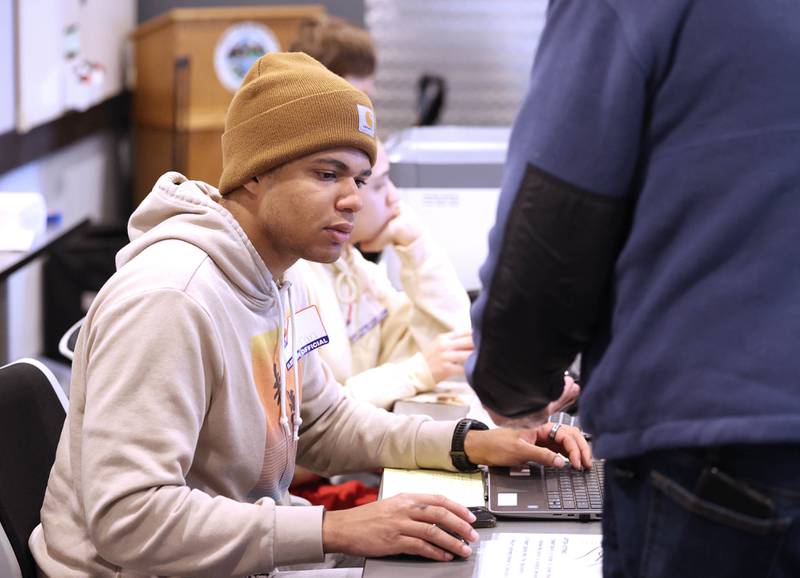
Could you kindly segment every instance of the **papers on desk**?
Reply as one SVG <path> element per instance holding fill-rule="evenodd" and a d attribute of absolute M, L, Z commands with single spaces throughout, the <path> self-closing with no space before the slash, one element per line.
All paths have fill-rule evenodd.
<path fill-rule="evenodd" d="M 602 578 L 602 563 L 601 534 L 539 534 L 517 533 L 493 533 L 490 538 L 483 537 L 479 543 L 480 553 L 476 578 Z"/>
<path fill-rule="evenodd" d="M 0 226 L 0 251 L 21 252 L 28 251 L 32 246 L 36 236 L 36 232 L 31 230 L 27 230 L 19 228 L 13 228 L 5 229 Z"/>
<path fill-rule="evenodd" d="M 387 498 L 402 493 L 412 493 L 441 494 L 452 500 L 465 506 L 485 506 L 484 486 L 481 472 L 471 473 L 460 473 L 435 470 L 410 470 L 386 468 L 383 473 L 381 492 L 381 498 Z"/>
<path fill-rule="evenodd" d="M 426 392 L 407 398 L 396 401 L 393 407 L 393 413 L 416 415 L 428 415 L 436 420 L 457 420 L 466 417 L 475 394 L 467 384 L 459 382 L 444 381 L 439 383 L 434 391 Z"/>
<path fill-rule="evenodd" d="M 422 393 L 412 397 L 396 401 L 393 408 L 394 413 L 415 415 L 420 414 L 429 416 L 436 420 L 456 420 L 466 417 L 477 419 L 492 428 L 496 427 L 477 396 L 467 383 L 460 381 L 444 381 L 436 385 L 435 391 Z"/>

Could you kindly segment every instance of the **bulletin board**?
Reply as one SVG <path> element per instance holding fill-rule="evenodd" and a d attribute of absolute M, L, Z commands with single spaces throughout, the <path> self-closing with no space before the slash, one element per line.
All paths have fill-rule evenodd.
<path fill-rule="evenodd" d="M 70 110 L 84 110 L 119 93 L 125 87 L 126 55 L 129 35 L 136 23 L 136 0 L 0 0 L 0 2 L 15 2 L 17 32 L 16 41 L 16 78 L 18 94 L 16 116 L 17 131 L 24 132 L 55 119 Z"/>

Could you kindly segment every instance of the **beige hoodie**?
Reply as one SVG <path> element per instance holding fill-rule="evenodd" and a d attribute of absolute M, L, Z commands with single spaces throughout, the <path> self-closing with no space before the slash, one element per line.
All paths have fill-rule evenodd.
<path fill-rule="evenodd" d="M 394 247 L 400 261 L 400 277 L 404 291 L 395 290 L 382 267 L 365 260 L 357 250 L 349 246 L 337 262 L 328 264 L 300 261 L 295 267 L 296 274 L 302 278 L 310 294 L 310 301 L 317 304 L 326 329 L 331 337 L 331 344 L 320 350 L 321 357 L 331 368 L 336 379 L 343 384 L 348 395 L 390 410 L 395 401 L 432 389 L 435 383 L 421 351 L 441 333 L 470 328 L 470 301 L 445 253 L 425 232 L 408 247 Z"/>
<path fill-rule="evenodd" d="M 285 340 L 284 323 L 291 324 L 290 311 L 304 308 L 305 291 L 298 286 L 290 297 L 291 272 L 280 290 L 236 220 L 214 200 L 220 195 L 214 188 L 168 172 L 132 216 L 129 226 L 131 241 L 117 256 L 117 272 L 99 293 L 87 315 L 76 346 L 69 409 L 43 505 L 41 522 L 28 541 L 39 566 L 51 578 L 161 576 L 226 577 L 270 572 L 275 566 L 322 560 L 321 507 L 288 507 L 285 493 L 296 462 L 324 475 L 383 466 L 451 468 L 448 451 L 454 424 L 393 415 L 346 398 L 315 352 L 305 354 L 297 364 L 287 362 L 294 354 L 276 346 Z M 300 428 L 300 443 L 295 443 L 294 428 Z M 264 496 L 251 504 L 252 495 Z"/>

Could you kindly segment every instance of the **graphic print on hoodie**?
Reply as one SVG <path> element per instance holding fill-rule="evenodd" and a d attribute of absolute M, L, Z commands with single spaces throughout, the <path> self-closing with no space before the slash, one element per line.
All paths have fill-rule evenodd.
<path fill-rule="evenodd" d="M 302 358 L 298 366 L 298 380 L 295 375 L 295 363 L 285 373 L 287 398 L 286 403 L 286 415 L 289 420 L 288 429 L 281 424 L 281 381 L 279 341 L 278 331 L 276 329 L 252 337 L 250 341 L 253 377 L 266 416 L 267 442 L 261 476 L 256 490 L 263 493 L 277 492 L 279 487 L 287 487 L 293 477 L 296 446 L 291 433 L 296 427 L 295 419 L 299 414 L 299 404 L 302 398 L 302 390 L 298 383 L 302 384 Z M 269 443 L 281 439 L 285 449 L 277 452 L 269 447 Z"/>

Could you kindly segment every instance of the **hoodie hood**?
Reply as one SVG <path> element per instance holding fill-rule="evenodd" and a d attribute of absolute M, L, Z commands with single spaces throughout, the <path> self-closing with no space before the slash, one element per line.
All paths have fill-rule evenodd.
<path fill-rule="evenodd" d="M 119 251 L 116 257 L 116 266 L 118 270 L 154 243 L 170 239 L 178 239 L 192 244 L 203 250 L 239 290 L 254 301 L 266 301 L 273 292 L 272 276 L 247 236 L 232 214 L 217 202 L 222 198 L 217 188 L 202 182 L 189 180 L 178 172 L 168 172 L 161 176 L 150 193 L 132 215 L 128 224 L 129 244 Z"/>

